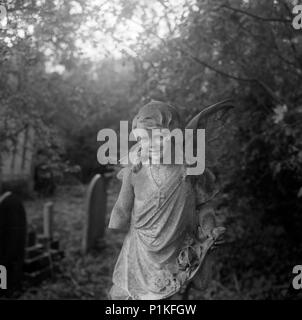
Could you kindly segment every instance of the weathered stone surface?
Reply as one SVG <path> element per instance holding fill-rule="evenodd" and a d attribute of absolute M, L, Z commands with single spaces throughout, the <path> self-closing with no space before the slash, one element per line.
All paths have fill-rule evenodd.
<path fill-rule="evenodd" d="M 96 242 L 96 240 L 102 237 L 104 233 L 105 229 L 106 203 L 106 198 L 105 181 L 103 177 L 98 174 L 92 180 L 89 186 L 86 199 L 86 212 L 82 245 L 82 249 L 83 253 L 87 253 L 87 252 Z"/>

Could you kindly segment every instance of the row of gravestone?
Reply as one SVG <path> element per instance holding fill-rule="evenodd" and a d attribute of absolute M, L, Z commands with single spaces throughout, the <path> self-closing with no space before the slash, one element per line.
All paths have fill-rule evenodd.
<path fill-rule="evenodd" d="M 53 275 L 55 271 L 59 269 L 59 263 L 65 254 L 60 249 L 58 238 L 53 236 L 53 205 L 51 202 L 44 205 L 43 218 L 43 234 L 38 235 L 33 231 L 27 232 L 26 213 L 23 205 L 19 198 L 10 192 L 7 192 L 0 197 L 0 265 L 4 265 L 7 269 L 8 281 L 6 295 L 10 296 L 19 290 L 24 282 L 31 284 L 37 284 Z M 84 231 L 82 245 L 82 252 L 85 254 L 91 249 L 99 238 L 103 237 L 105 229 L 106 203 L 106 191 L 104 178 L 97 174 L 92 180 L 87 191 L 86 202 L 86 211 L 84 225 Z"/>

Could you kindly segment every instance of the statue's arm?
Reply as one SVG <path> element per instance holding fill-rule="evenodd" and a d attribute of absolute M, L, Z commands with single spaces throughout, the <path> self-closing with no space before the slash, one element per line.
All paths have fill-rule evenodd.
<path fill-rule="evenodd" d="M 108 228 L 113 229 L 127 229 L 130 223 L 132 208 L 133 210 L 134 197 L 134 193 L 131 176 L 132 176 L 132 172 L 130 167 L 122 169 L 124 170 L 123 175 L 122 186 L 120 191 L 119 196 L 112 211 L 109 223 Z"/>

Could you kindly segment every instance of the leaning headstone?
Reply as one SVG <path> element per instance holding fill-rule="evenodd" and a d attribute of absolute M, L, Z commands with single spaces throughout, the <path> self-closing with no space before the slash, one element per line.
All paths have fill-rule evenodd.
<path fill-rule="evenodd" d="M 0 197 L 0 265 L 4 265 L 6 267 L 8 276 L 7 283 L 7 294 L 10 295 L 22 287 L 23 273 L 24 257 L 26 241 L 26 213 L 23 205 L 19 198 L 9 192 Z"/>
<path fill-rule="evenodd" d="M 83 240 L 82 243 L 82 249 L 83 253 L 87 253 L 87 251 L 95 245 L 96 241 L 104 235 L 105 229 L 106 205 L 106 199 L 105 180 L 101 175 L 97 174 L 92 180 L 90 184 L 87 192 L 86 203 L 86 211 Z"/>

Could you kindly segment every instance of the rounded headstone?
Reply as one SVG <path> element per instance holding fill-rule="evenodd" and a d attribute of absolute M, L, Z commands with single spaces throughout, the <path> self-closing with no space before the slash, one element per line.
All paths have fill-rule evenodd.
<path fill-rule="evenodd" d="M 105 180 L 101 175 L 97 174 L 92 180 L 88 188 L 86 199 L 86 208 L 85 217 L 84 232 L 82 244 L 82 249 L 83 253 L 87 253 L 88 250 L 94 246 L 97 240 L 103 237 L 105 230 L 106 204 L 106 199 Z"/>
<path fill-rule="evenodd" d="M 10 294 L 21 287 L 23 276 L 23 270 L 26 239 L 26 213 L 23 205 L 19 198 L 10 192 L 9 192 L 0 197 L 0 265 L 4 265 L 7 270 L 7 283 L 8 293 Z"/>

